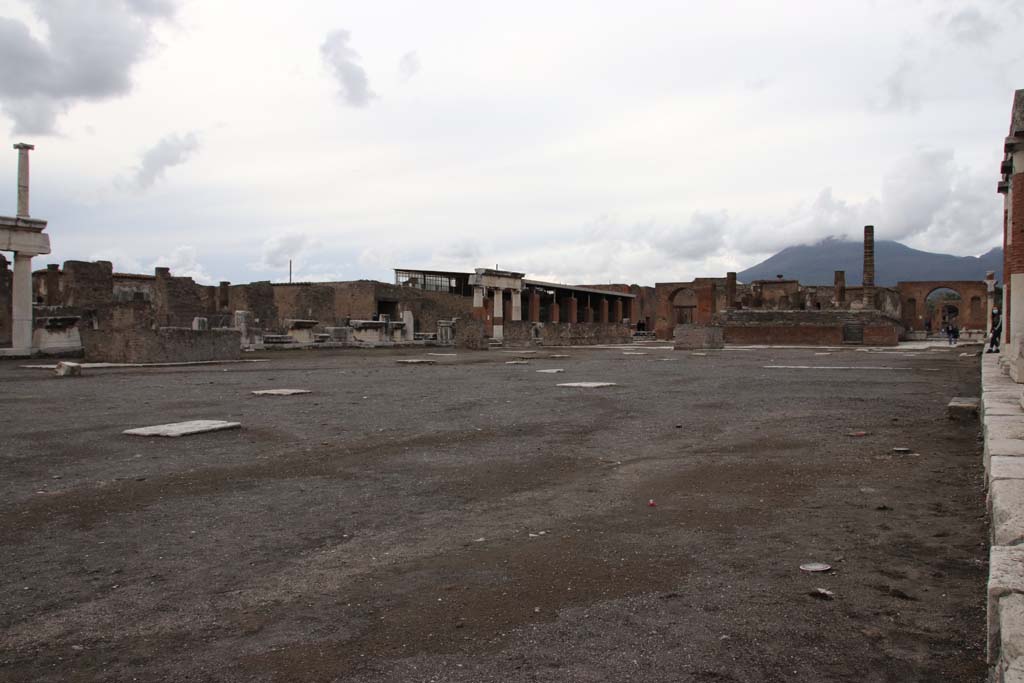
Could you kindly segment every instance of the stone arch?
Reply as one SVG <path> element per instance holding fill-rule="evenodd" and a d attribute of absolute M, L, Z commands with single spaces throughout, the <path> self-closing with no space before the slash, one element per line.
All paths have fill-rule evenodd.
<path fill-rule="evenodd" d="M 695 322 L 698 298 L 697 293 L 692 287 L 679 287 L 670 293 L 669 300 L 671 304 L 672 314 L 671 325 L 685 324 L 691 324 Z"/>

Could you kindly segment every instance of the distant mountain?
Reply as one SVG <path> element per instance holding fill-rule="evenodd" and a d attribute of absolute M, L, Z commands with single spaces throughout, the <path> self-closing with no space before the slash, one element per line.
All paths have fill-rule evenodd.
<path fill-rule="evenodd" d="M 983 280 L 987 271 L 995 271 L 998 282 L 1002 280 L 1003 254 L 1002 248 L 995 248 L 979 257 L 941 254 L 917 250 L 894 241 L 875 240 L 875 284 L 882 286 L 893 286 L 899 281 L 930 280 Z M 738 274 L 738 279 L 745 283 L 761 279 L 774 279 L 781 274 L 786 279 L 797 279 L 803 284 L 832 285 L 835 270 L 845 270 L 847 285 L 856 286 L 862 284 L 863 266 L 863 242 L 828 238 L 816 244 L 789 247 L 760 263 Z"/>

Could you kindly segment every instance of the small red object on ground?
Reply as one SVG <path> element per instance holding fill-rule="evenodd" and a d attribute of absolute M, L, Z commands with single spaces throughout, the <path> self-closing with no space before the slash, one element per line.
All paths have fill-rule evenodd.
<path fill-rule="evenodd" d="M 648 506 L 651 507 L 656 507 L 657 505 L 657 503 L 652 499 L 651 498 L 648 502 Z"/>

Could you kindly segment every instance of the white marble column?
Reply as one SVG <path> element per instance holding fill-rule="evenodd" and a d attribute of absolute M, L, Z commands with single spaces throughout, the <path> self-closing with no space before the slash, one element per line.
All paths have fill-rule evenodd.
<path fill-rule="evenodd" d="M 510 321 L 522 321 L 521 314 L 521 290 L 511 290 L 511 312 Z"/>
<path fill-rule="evenodd" d="M 496 288 L 493 292 L 493 310 L 492 314 L 493 324 L 492 338 L 498 340 L 503 339 L 503 290 Z"/>
<path fill-rule="evenodd" d="M 12 350 L 29 352 L 31 348 L 33 330 L 32 281 L 31 256 L 15 252 L 12 285 Z"/>

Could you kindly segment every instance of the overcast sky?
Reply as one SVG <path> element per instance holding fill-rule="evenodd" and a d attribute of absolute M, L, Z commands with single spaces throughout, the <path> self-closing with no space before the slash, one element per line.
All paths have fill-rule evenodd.
<path fill-rule="evenodd" d="M 380 2 L 220 0 L 0 0 L 0 124 L 10 142 L 32 142 L 32 215 L 49 220 L 53 254 L 37 263 L 106 258 L 119 270 L 149 272 L 157 264 L 206 282 L 286 279 L 290 257 L 298 279 L 391 279 L 394 266 L 457 269 L 496 265 L 564 283 L 682 281 L 747 268 L 783 247 L 839 235 L 859 236 L 865 223 L 876 223 L 876 236 L 933 251 L 976 255 L 1000 244 L 1002 201 L 995 189 L 1014 88 L 1024 88 L 1024 2 L 873 2 L 541 1 L 498 2 Z M 16 154 L 7 143 L 0 165 L 0 214 L 15 213 Z"/>

